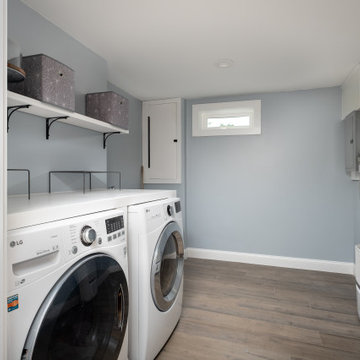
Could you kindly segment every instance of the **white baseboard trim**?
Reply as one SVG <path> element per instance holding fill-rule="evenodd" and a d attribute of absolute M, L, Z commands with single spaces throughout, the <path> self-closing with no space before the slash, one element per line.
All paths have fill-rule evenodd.
<path fill-rule="evenodd" d="M 354 275 L 354 263 L 348 262 L 343 262 L 313 259 L 288 257 L 257 254 L 236 252 L 216 250 L 209 249 L 195 248 L 189 248 L 185 249 L 185 258 L 193 258 L 217 260 L 233 262 L 238 262 L 252 264 L 273 266 L 307 270 L 312 270 L 330 272 Z"/>

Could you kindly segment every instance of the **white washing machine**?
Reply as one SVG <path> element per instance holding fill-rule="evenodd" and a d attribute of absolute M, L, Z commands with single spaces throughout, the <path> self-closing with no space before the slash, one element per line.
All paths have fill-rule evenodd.
<path fill-rule="evenodd" d="M 129 360 L 151 360 L 155 358 L 167 341 L 179 321 L 182 308 L 183 284 L 184 249 L 182 219 L 180 200 L 176 198 L 147 203 L 128 207 L 129 243 L 130 306 L 129 325 Z"/>
<path fill-rule="evenodd" d="M 71 359 L 82 360 L 96 359 L 100 360 L 124 360 L 128 358 L 128 344 L 127 325 L 129 304 L 126 217 L 126 211 L 120 209 L 106 211 L 14 230 L 8 232 L 8 349 L 8 360 L 48 359 L 57 360 Z"/>

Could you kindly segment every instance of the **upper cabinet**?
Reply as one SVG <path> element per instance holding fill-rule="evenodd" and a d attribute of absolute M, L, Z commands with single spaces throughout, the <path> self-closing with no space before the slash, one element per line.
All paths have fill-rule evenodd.
<path fill-rule="evenodd" d="M 352 112 L 360 109 L 360 64 L 358 64 L 352 71 L 346 79 L 342 86 L 342 119 L 344 119 Z"/>
<path fill-rule="evenodd" d="M 360 111 L 354 111 L 346 117 L 344 121 L 345 123 L 345 164 L 346 172 L 352 180 L 360 180 Z"/>
<path fill-rule="evenodd" d="M 143 138 L 143 156 L 144 178 L 144 183 L 181 183 L 181 145 L 182 141 L 181 130 L 181 99 L 168 99 L 170 100 L 152 101 L 143 102 L 142 130 Z"/>

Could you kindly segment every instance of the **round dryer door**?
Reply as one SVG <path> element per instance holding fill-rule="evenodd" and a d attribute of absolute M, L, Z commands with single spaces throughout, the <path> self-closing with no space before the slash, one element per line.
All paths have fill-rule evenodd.
<path fill-rule="evenodd" d="M 38 360 L 42 359 L 62 360 L 66 359 L 81 360 L 114 360 L 118 358 L 125 335 L 128 313 L 128 287 L 124 272 L 116 261 L 108 255 L 102 254 L 93 254 L 81 260 L 68 270 L 53 288 L 41 306 L 31 327 L 23 352 L 22 359 Z"/>
<path fill-rule="evenodd" d="M 160 311 L 167 311 L 174 302 L 182 282 L 184 261 L 184 245 L 180 228 L 176 222 L 169 222 L 162 232 L 156 246 L 152 262 L 151 277 L 151 287 L 153 300 L 155 304 Z"/>

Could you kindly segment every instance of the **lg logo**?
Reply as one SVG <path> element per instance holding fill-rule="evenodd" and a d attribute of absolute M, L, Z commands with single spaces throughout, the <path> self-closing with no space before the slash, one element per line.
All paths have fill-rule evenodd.
<path fill-rule="evenodd" d="M 23 240 L 18 240 L 20 241 L 11 241 L 10 243 L 10 247 L 12 247 L 12 248 L 16 246 L 21 245 L 23 244 Z"/>

